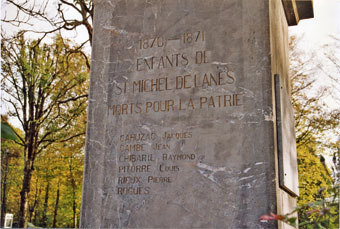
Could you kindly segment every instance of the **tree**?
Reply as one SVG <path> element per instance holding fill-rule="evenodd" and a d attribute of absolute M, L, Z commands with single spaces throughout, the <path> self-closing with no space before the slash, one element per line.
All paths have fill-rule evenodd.
<path fill-rule="evenodd" d="M 74 138 L 67 142 L 53 144 L 38 157 L 36 163 L 36 167 L 33 179 L 39 182 L 32 182 L 32 194 L 29 201 L 30 206 L 34 206 L 36 193 L 38 193 L 37 203 L 34 209 L 34 213 L 31 221 L 37 226 L 44 227 L 49 227 L 76 228 L 79 220 L 82 179 L 83 170 L 84 148 L 85 136 L 80 136 L 82 137 Z M 85 124 L 84 120 L 80 120 L 79 125 L 74 126 L 75 129 L 85 129 Z"/>
<path fill-rule="evenodd" d="M 86 61 L 82 53 L 76 52 L 70 44 L 59 36 L 55 36 L 54 43 L 50 45 L 41 43 L 42 40 L 26 41 L 23 34 L 21 33 L 13 38 L 3 38 L 1 47 L 2 69 L 2 89 L 8 96 L 3 100 L 11 105 L 12 109 L 8 115 L 16 117 L 19 121 L 23 130 L 23 136 L 17 135 L 19 140 L 15 142 L 23 147 L 24 163 L 24 169 L 22 185 L 20 195 L 19 226 L 24 227 L 27 221 L 28 202 L 33 172 L 35 168 L 35 163 L 37 156 L 41 154 L 53 144 L 59 142 L 66 142 L 71 139 L 81 136 L 85 134 L 84 129 L 78 130 L 71 128 L 77 123 L 77 119 L 84 115 L 87 105 L 88 70 L 85 63 Z"/>
<path fill-rule="evenodd" d="M 51 34 L 58 32 L 60 35 L 64 33 L 76 31 L 79 28 L 83 28 L 87 33 L 87 37 L 85 37 L 81 43 L 73 47 L 73 51 L 81 52 L 86 60 L 86 66 L 90 69 L 90 64 L 89 60 L 82 49 L 88 42 L 91 46 L 92 44 L 93 29 L 92 24 L 94 13 L 94 5 L 92 0 L 53 0 L 55 1 L 47 0 L 36 1 L 22 0 L 6 0 L 5 3 L 10 8 L 14 8 L 17 12 L 12 16 L 8 14 L 6 10 L 2 19 L 4 23 L 18 27 L 26 27 L 25 32 L 32 32 L 39 36 L 41 40 Z M 34 21 L 39 22 L 39 28 L 34 27 Z"/>
<path fill-rule="evenodd" d="M 20 130 L 14 130 L 8 122 L 8 117 L 4 115 L 1 115 L 1 173 L 1 215 L 0 226 L 4 226 L 4 220 L 5 214 L 8 209 L 8 196 L 9 190 L 14 182 L 15 185 L 16 181 L 13 176 L 13 162 L 19 157 L 19 153 L 21 150 L 21 146 L 17 145 L 12 141 L 17 139 L 15 132 L 20 133 Z"/>
<path fill-rule="evenodd" d="M 339 228 L 339 213 L 338 200 L 339 188 L 332 178 L 331 176 L 331 172 L 326 165 L 323 156 L 317 157 L 314 152 L 316 150 L 310 146 L 305 146 L 299 150 L 299 177 L 300 195 L 298 200 L 300 208 L 298 211 L 301 229 L 307 223 L 316 227 L 333 228 Z"/>
<path fill-rule="evenodd" d="M 87 41 L 91 42 L 92 36 L 93 35 L 92 22 L 94 11 L 94 6 L 91 0 L 79 0 L 75 1 L 63 0 L 52 2 L 47 0 L 43 0 L 39 2 L 33 2 L 26 0 L 6 0 L 6 3 L 15 7 L 17 11 L 14 17 L 10 18 L 5 14 L 3 21 L 18 26 L 24 24 L 32 26 L 31 21 L 34 19 L 38 19 L 50 25 L 51 29 L 44 31 L 32 31 L 40 33 L 44 35 L 55 32 L 59 30 L 74 30 L 80 26 L 84 26 L 88 33 L 88 37 Z M 72 18 L 68 18 L 64 12 L 70 10 L 77 15 Z M 55 12 L 51 12 L 51 5 L 53 5 L 57 3 L 57 7 Z"/>
<path fill-rule="evenodd" d="M 297 148 L 301 147 L 310 143 L 316 143 L 320 146 L 328 147 L 327 144 L 330 135 L 335 135 L 340 123 L 340 109 L 329 109 L 324 101 L 324 98 L 334 93 L 337 87 L 327 87 L 315 88 L 317 77 L 334 77 L 330 75 L 321 75 L 318 69 L 321 65 L 317 64 L 313 64 L 321 61 L 314 60 L 315 56 L 306 56 L 305 54 L 301 53 L 297 47 L 299 40 L 295 37 L 291 37 L 289 45 L 290 55 L 290 70 L 292 94 L 292 101 L 295 112 L 295 123 Z M 318 140 L 320 139 L 324 139 L 324 141 Z M 337 86 L 340 86 L 339 82 Z"/>
<path fill-rule="evenodd" d="M 23 163 L 19 160 L 21 151 L 23 150 L 20 145 L 16 144 L 12 141 L 2 139 L 1 144 L 1 196 L 1 226 L 3 226 L 5 214 L 9 212 L 17 213 L 15 206 L 20 202 L 20 196 L 18 192 L 20 189 L 20 185 L 22 182 L 23 175 L 22 177 Z"/>
<path fill-rule="evenodd" d="M 329 226 L 329 223 L 337 222 L 335 214 L 327 213 L 333 217 L 327 218 L 323 218 L 321 209 L 327 209 L 325 205 L 327 204 L 333 208 L 333 203 L 326 201 L 331 200 L 338 203 L 338 199 L 332 198 L 338 194 L 338 184 L 334 178 L 338 171 L 339 167 L 332 166 L 332 172 L 328 167 L 324 158 L 333 154 L 334 156 L 334 161 L 339 161 L 339 156 L 337 146 L 340 143 L 334 138 L 340 130 L 340 109 L 329 108 L 324 99 L 335 93 L 340 85 L 335 75 L 340 74 L 339 63 L 330 52 L 326 54 L 332 64 L 338 71 L 332 74 L 325 70 L 325 60 L 321 61 L 315 60 L 316 56 L 307 56 L 297 48 L 299 40 L 295 37 L 291 37 L 290 42 L 290 73 L 292 86 L 292 100 L 295 113 L 295 123 L 297 147 L 298 159 L 299 181 L 300 195 L 298 199 L 298 205 L 299 221 L 313 225 L 317 225 L 321 219 L 322 223 Z M 318 77 L 324 77 L 329 79 L 333 83 L 331 87 L 315 87 Z M 339 212 L 339 208 L 335 208 L 331 211 Z M 323 75 L 321 69 L 328 74 Z M 325 207 L 321 208 L 321 202 Z M 338 224 L 332 224 L 333 226 Z"/>
<path fill-rule="evenodd" d="M 298 152 L 299 176 L 300 198 L 299 201 L 301 205 L 305 205 L 316 200 L 319 194 L 321 188 L 322 189 L 323 195 L 327 197 L 327 192 L 330 187 L 331 189 L 332 181 L 331 172 L 324 163 L 322 163 L 319 157 L 315 155 L 315 148 L 312 144 L 308 146 L 304 145 Z"/>

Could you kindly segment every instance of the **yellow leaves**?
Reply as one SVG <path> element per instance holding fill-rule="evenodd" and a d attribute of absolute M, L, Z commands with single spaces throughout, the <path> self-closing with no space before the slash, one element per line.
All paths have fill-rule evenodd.
<path fill-rule="evenodd" d="M 300 196 L 298 201 L 299 205 L 303 205 L 315 201 L 318 197 L 319 193 L 318 193 L 321 188 L 324 188 L 324 191 L 321 193 L 327 198 L 327 191 L 330 187 L 332 183 L 332 179 L 329 174 L 330 174 L 328 168 L 324 166 L 321 162 L 319 157 L 315 155 L 314 150 L 315 152 L 315 145 L 309 144 L 311 145 L 304 145 L 298 149 L 298 164 L 299 178 Z"/>
<path fill-rule="evenodd" d="M 53 44 L 48 45 L 33 41 L 24 40 L 23 38 L 3 41 L 2 52 L 3 61 L 8 63 L 3 74 L 9 77 L 4 77 L 5 92 L 13 100 L 7 100 L 12 107 L 13 113 L 20 119 L 24 133 L 22 143 L 26 145 L 21 149 L 19 158 L 15 158 L 12 174 L 17 174 L 12 180 L 18 182 L 17 186 L 10 185 L 9 189 L 15 188 L 8 198 L 15 201 L 10 201 L 13 211 L 23 219 L 24 214 L 19 214 L 19 192 L 23 193 L 23 196 L 28 196 L 30 219 L 39 224 L 39 220 L 49 223 L 51 219 L 47 222 L 46 217 L 42 220 L 42 215 L 49 217 L 53 214 L 53 208 L 58 208 L 52 204 L 56 195 L 56 190 L 60 190 L 64 195 L 60 195 L 60 204 L 64 203 L 64 216 L 59 219 L 63 228 L 72 225 L 66 221 L 72 221 L 73 204 L 79 210 L 80 204 L 83 158 L 83 148 L 85 139 L 87 94 L 89 77 L 86 60 L 82 53 L 74 51 L 71 44 L 57 36 Z M 49 214 L 45 214 L 47 208 L 42 206 L 44 202 L 48 203 Z M 26 200 L 21 198 L 20 206 L 27 206 Z M 31 165 L 22 169 L 24 160 Z M 27 176 L 23 183 L 23 170 Z M 51 193 L 48 195 L 47 186 Z M 9 47 L 6 51 L 5 47 Z"/>

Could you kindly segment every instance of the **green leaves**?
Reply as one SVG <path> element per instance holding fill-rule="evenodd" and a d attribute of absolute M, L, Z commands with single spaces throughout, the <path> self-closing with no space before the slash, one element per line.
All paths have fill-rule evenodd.
<path fill-rule="evenodd" d="M 287 218 L 286 221 L 287 223 L 294 227 L 296 226 L 296 224 L 297 218 L 295 217 L 290 217 L 292 218 Z"/>
<path fill-rule="evenodd" d="M 66 200 L 61 196 L 59 206 L 52 206 L 52 208 L 61 208 L 64 204 L 72 214 L 65 212 L 65 217 L 60 217 L 56 223 L 65 227 L 69 227 L 72 221 L 73 226 L 77 224 L 75 216 L 79 211 L 80 196 L 81 188 L 75 185 L 81 182 L 81 174 L 76 176 L 77 170 L 73 168 L 76 161 L 78 168 L 82 171 L 83 159 L 79 155 L 70 162 L 66 152 L 72 153 L 72 158 L 75 152 L 82 152 L 84 144 L 86 123 L 86 112 L 89 77 L 89 72 L 86 64 L 87 59 L 79 47 L 75 53 L 72 45 L 68 40 L 56 35 L 54 43 L 47 45 L 40 40 L 27 40 L 22 36 L 3 39 L 1 49 L 2 66 L 6 66 L 2 70 L 2 90 L 6 96 L 3 101 L 8 105 L 10 116 L 16 116 L 21 124 L 22 134 L 17 135 L 6 122 L 2 123 L 2 136 L 7 139 L 17 140 L 13 142 L 7 141 L 13 144 L 21 144 L 22 150 L 18 153 L 25 169 L 18 169 L 18 173 L 23 175 L 21 187 L 17 187 L 13 193 L 9 194 L 9 199 L 16 199 L 16 203 L 20 202 L 20 206 L 10 206 L 19 218 L 19 226 L 23 227 L 28 218 L 27 213 L 34 215 L 34 224 L 40 226 L 43 209 L 38 205 L 43 201 L 44 182 L 51 182 L 51 194 L 59 189 L 53 182 L 60 184 L 60 192 L 68 192 L 72 194 L 71 200 Z M 62 179 L 72 172 L 72 183 Z M 67 142 L 66 147 L 61 147 L 57 144 Z M 49 217 L 48 226 L 53 221 Z M 59 209 L 58 214 L 62 214 L 63 210 Z M 46 163 L 50 157 L 52 163 Z M 64 167 L 68 165 L 73 167 Z M 72 147 L 72 151 L 68 151 Z"/>
<path fill-rule="evenodd" d="M 1 138 L 12 140 L 17 140 L 17 136 L 15 132 L 12 128 L 8 123 L 1 122 Z"/>

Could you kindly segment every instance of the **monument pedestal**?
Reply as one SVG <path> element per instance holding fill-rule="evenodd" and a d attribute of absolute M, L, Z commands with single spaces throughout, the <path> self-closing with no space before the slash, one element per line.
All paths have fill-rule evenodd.
<path fill-rule="evenodd" d="M 296 25 L 299 19 L 295 1 L 265 0 L 234 0 L 132 1 L 96 0 L 95 6 L 94 30 L 85 169 L 81 219 L 81 228 L 112 228 L 125 227 L 154 228 L 248 228 L 277 227 L 277 222 L 264 223 L 259 221 L 260 216 L 269 212 L 286 213 L 295 208 L 298 191 L 293 115 L 289 99 L 288 52 L 287 25 L 295 23 L 290 17 L 293 11 Z M 276 81 L 273 75 L 279 75 Z"/>

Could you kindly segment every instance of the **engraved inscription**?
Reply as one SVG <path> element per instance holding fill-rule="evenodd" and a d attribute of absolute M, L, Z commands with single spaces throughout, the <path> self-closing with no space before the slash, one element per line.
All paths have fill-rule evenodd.
<path fill-rule="evenodd" d="M 136 195 L 149 194 L 150 192 L 150 187 L 117 187 L 117 194 L 120 195 Z"/>
<path fill-rule="evenodd" d="M 148 179 L 148 183 L 170 183 L 172 182 L 171 179 L 172 181 L 171 177 L 159 177 L 149 176 Z"/>
<path fill-rule="evenodd" d="M 146 165 L 146 164 L 144 165 L 128 165 L 118 166 L 118 172 L 121 173 L 146 173 L 151 171 L 151 165 Z"/>
<path fill-rule="evenodd" d="M 180 53 L 169 55 L 156 57 L 156 56 L 140 58 L 137 58 L 136 63 L 136 70 L 138 71 L 149 70 L 158 69 L 162 69 L 172 67 L 183 67 L 188 65 L 189 63 L 188 57 L 184 53 L 180 54 Z"/>
<path fill-rule="evenodd" d="M 204 41 L 205 39 L 205 32 L 203 31 L 197 31 L 195 32 L 190 32 L 184 33 L 181 37 L 167 38 L 159 37 L 147 38 L 139 40 L 138 44 L 139 49 L 164 48 L 167 44 L 167 40 L 179 40 L 183 42 L 183 44 L 186 44 L 196 42 Z"/>
<path fill-rule="evenodd" d="M 154 162 L 155 160 L 154 155 L 152 154 L 136 154 L 138 155 L 132 154 L 121 154 L 123 155 L 119 155 L 119 162 Z"/>
<path fill-rule="evenodd" d="M 129 65 L 128 71 L 133 72 L 133 77 L 121 77 L 125 80 L 116 80 L 112 78 L 112 93 L 117 96 L 124 96 L 128 99 L 109 101 L 108 110 L 113 117 L 118 118 L 122 116 L 135 116 L 143 114 L 182 112 L 203 110 L 221 110 L 229 112 L 240 109 L 244 103 L 245 95 L 237 91 L 237 76 L 234 63 L 222 63 L 214 61 L 213 53 L 206 49 L 206 43 L 209 36 L 203 31 L 199 30 L 186 32 L 168 37 L 159 36 L 142 38 L 137 41 L 135 49 L 138 55 Z M 176 184 L 176 177 L 189 166 L 197 162 L 203 155 L 198 155 L 194 152 L 186 152 L 184 145 L 189 144 L 194 136 L 194 131 L 183 130 L 165 131 L 160 133 L 155 130 L 149 132 L 123 133 L 118 136 L 117 155 L 116 160 L 117 164 L 115 182 L 115 190 L 118 195 L 147 195 L 152 193 L 154 187 L 162 187 Z M 184 91 L 189 91 L 189 96 L 177 96 Z M 153 100 L 148 95 L 156 95 Z M 181 143 L 181 150 L 177 147 Z M 117 77 L 113 73 L 112 77 Z"/>
<path fill-rule="evenodd" d="M 127 115 L 144 113 L 165 112 L 183 111 L 188 110 L 202 109 L 225 108 L 229 108 L 241 106 L 243 105 L 242 102 L 243 97 L 242 94 L 232 94 L 228 95 L 221 95 L 205 97 L 193 98 L 173 100 L 174 99 L 165 100 L 161 100 L 141 102 L 133 103 L 115 104 L 109 107 L 113 115 Z"/>
<path fill-rule="evenodd" d="M 226 68 L 225 71 L 190 74 L 178 75 L 170 77 L 152 78 L 137 80 L 130 82 L 118 83 L 114 83 L 114 93 L 118 95 L 125 94 L 130 92 L 134 94 L 139 93 L 160 92 L 178 90 L 200 88 L 206 88 L 220 86 L 225 86 L 234 84 L 236 81 L 234 74 L 234 72 Z"/>
<path fill-rule="evenodd" d="M 151 193 L 153 185 L 161 185 L 170 184 L 174 182 L 176 178 L 173 176 L 182 170 L 180 166 L 173 163 L 177 161 L 189 161 L 193 162 L 198 159 L 196 153 L 187 153 L 173 154 L 171 151 L 172 145 L 177 144 L 177 142 L 192 138 L 194 134 L 190 131 L 179 131 L 177 132 L 165 132 L 159 136 L 154 133 L 135 133 L 123 134 L 119 136 L 119 140 L 121 143 L 118 158 L 117 176 L 115 180 L 116 188 L 116 193 L 119 195 L 147 195 Z"/>

